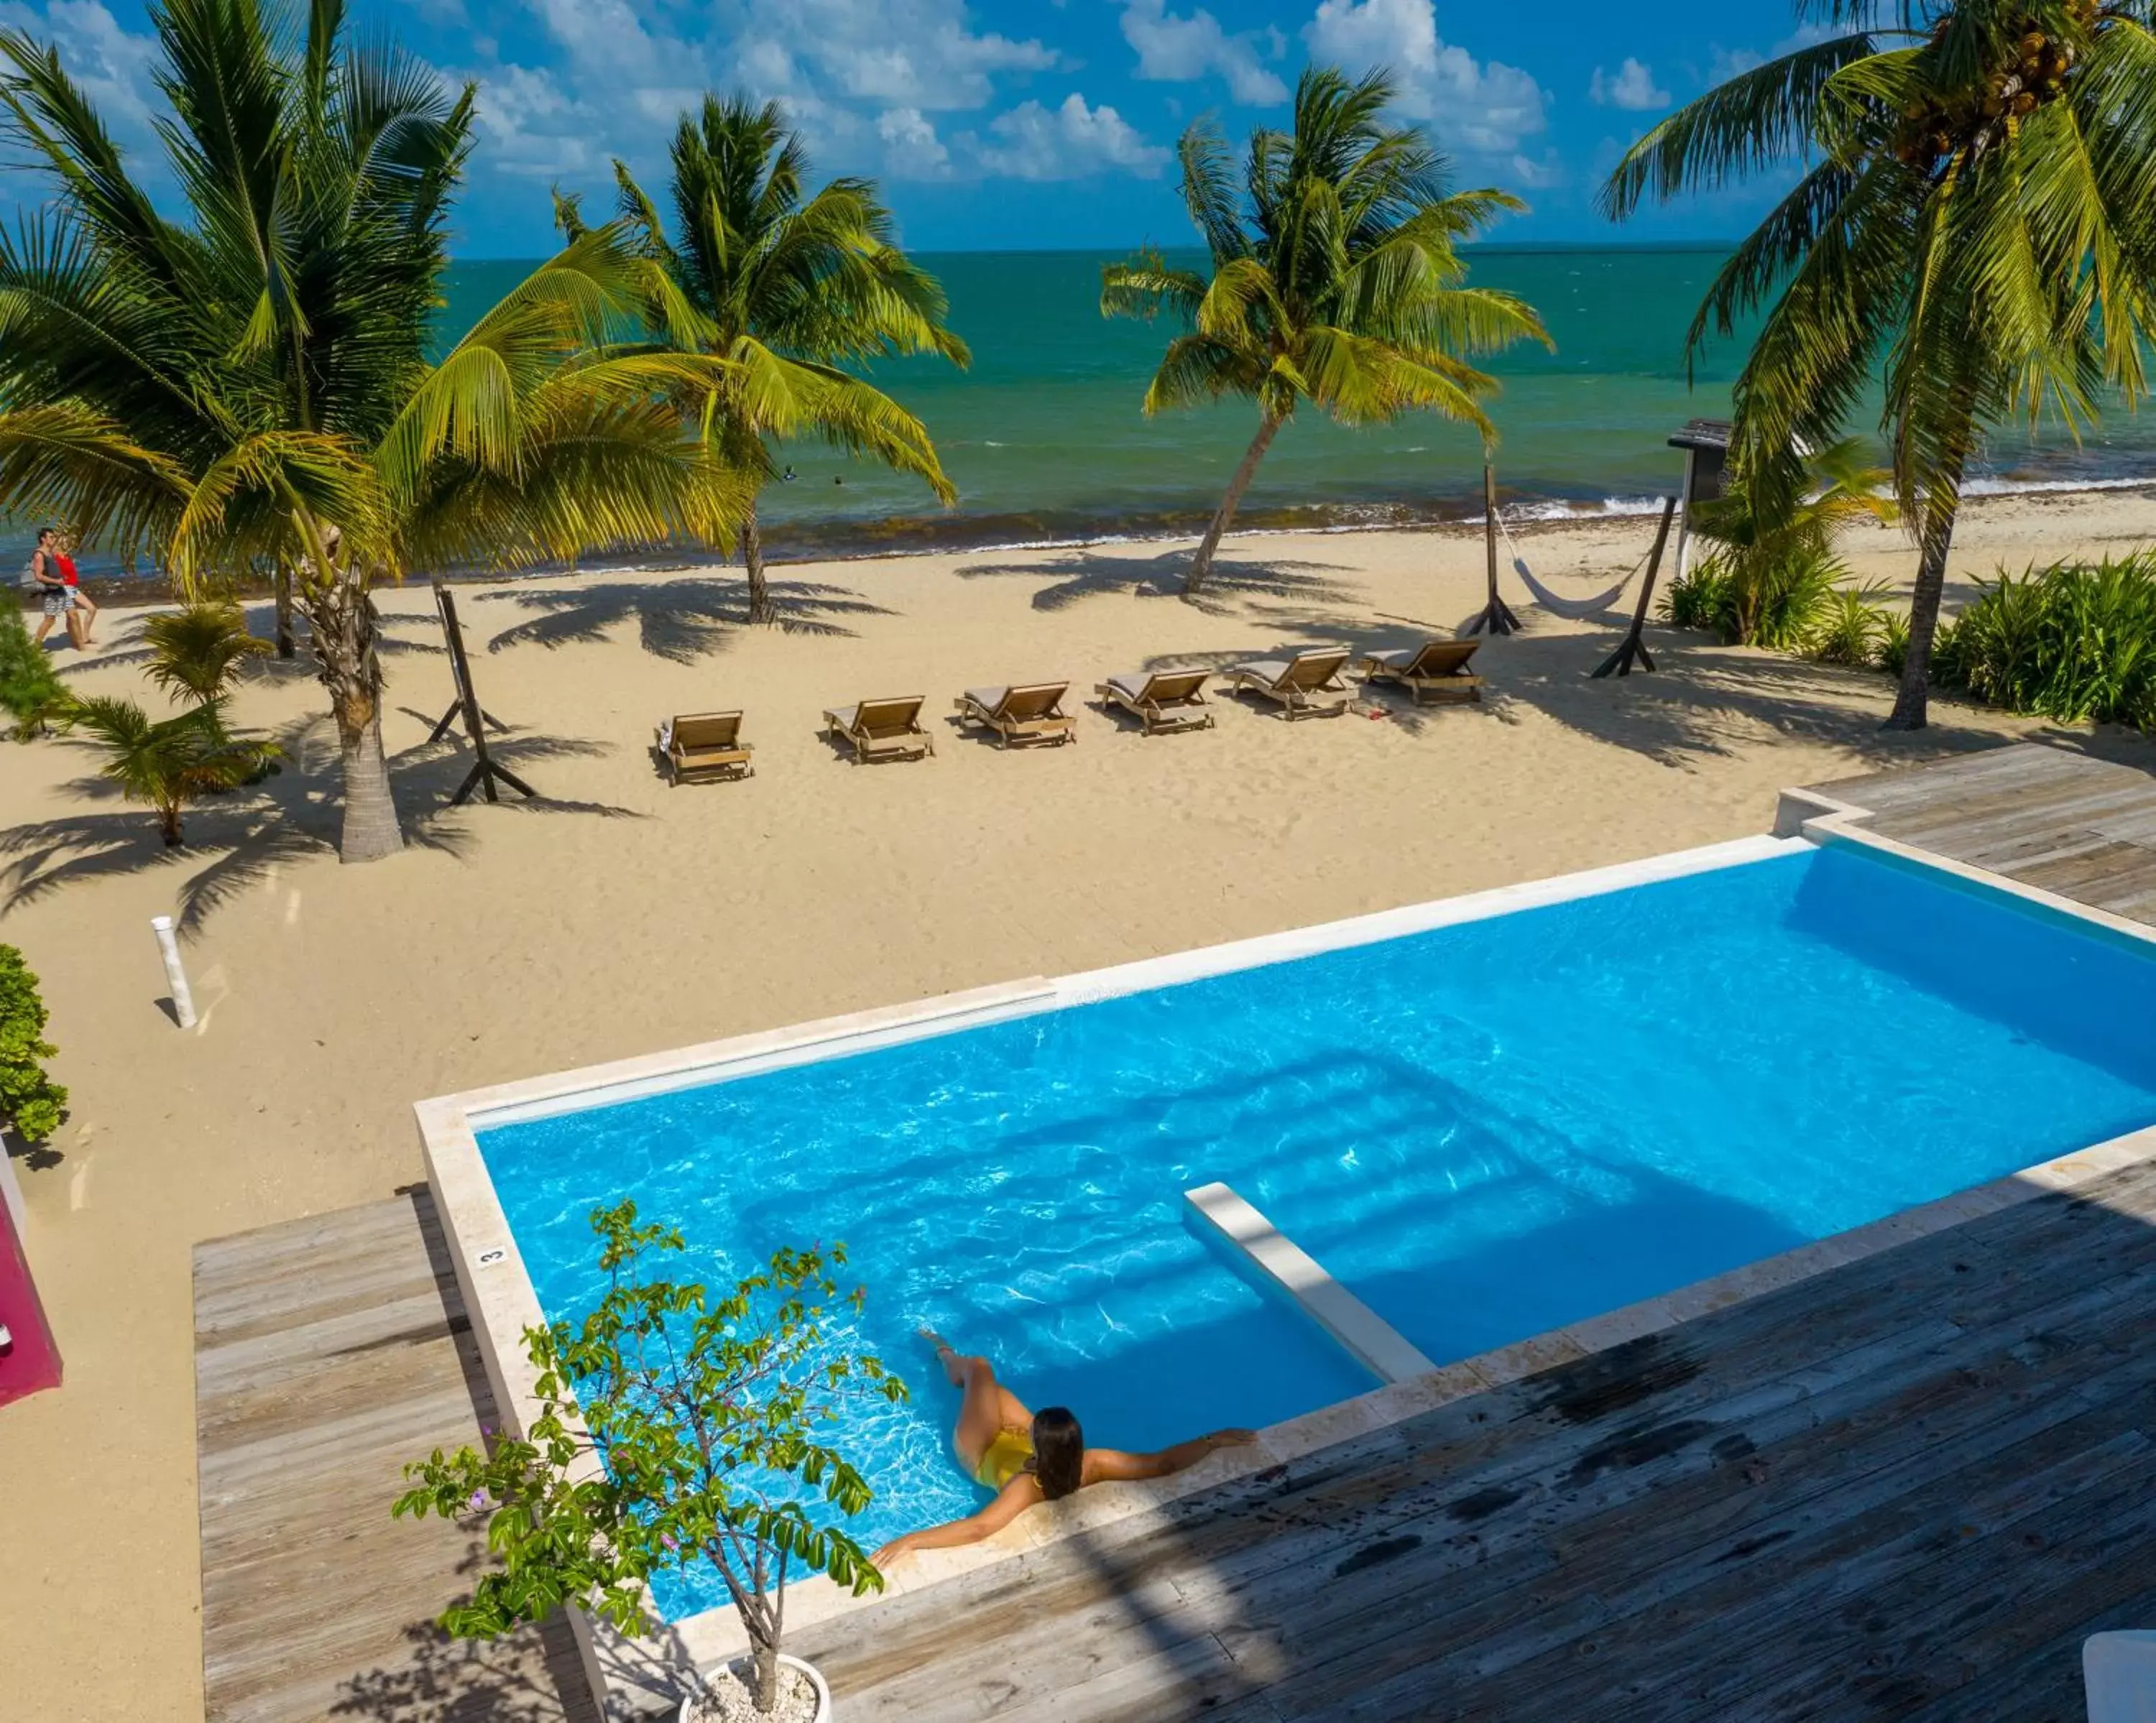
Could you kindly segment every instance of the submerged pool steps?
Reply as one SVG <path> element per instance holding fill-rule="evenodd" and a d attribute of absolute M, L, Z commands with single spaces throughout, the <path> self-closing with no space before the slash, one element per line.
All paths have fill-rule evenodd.
<path fill-rule="evenodd" d="M 1436 1367 L 1226 1183 L 1215 1182 L 1183 1192 L 1188 1219 L 1241 1262 L 1252 1277 L 1277 1290 L 1381 1381 L 1390 1384 L 1428 1374 Z"/>

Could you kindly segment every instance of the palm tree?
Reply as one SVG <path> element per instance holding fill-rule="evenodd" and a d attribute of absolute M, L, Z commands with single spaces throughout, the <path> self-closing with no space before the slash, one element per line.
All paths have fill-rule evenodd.
<path fill-rule="evenodd" d="M 674 234 L 670 239 L 658 208 L 620 161 L 614 163 L 621 214 L 648 264 L 644 315 L 651 330 L 680 351 L 724 357 L 732 370 L 703 403 L 707 427 L 727 465 L 751 475 L 758 489 L 774 469 L 765 438 L 812 435 L 926 479 L 941 502 L 955 500 L 925 426 L 894 401 L 842 367 L 874 357 L 935 352 L 963 367 L 971 362 L 966 345 L 946 326 L 947 302 L 940 285 L 896 245 L 894 222 L 871 181 L 839 177 L 809 195 L 810 160 L 780 105 L 707 96 L 699 111 L 682 115 L 670 150 Z M 739 521 L 752 623 L 773 620 L 753 495 Z M 572 240 L 583 228 L 576 198 L 557 197 L 557 220 Z"/>
<path fill-rule="evenodd" d="M 270 644 L 251 635 L 239 606 L 228 601 L 204 600 L 151 618 L 144 625 L 143 633 L 151 654 L 145 671 L 151 681 L 168 695 L 188 699 L 198 708 L 217 708 L 228 699 L 247 659 L 270 653 Z"/>
<path fill-rule="evenodd" d="M 1395 85 L 1383 71 L 1351 83 L 1337 69 L 1309 68 L 1297 84 L 1291 133 L 1261 128 L 1251 134 L 1240 189 L 1225 139 L 1210 121 L 1194 125 L 1181 139 L 1182 197 L 1210 254 L 1211 277 L 1171 267 L 1157 250 L 1103 269 L 1102 314 L 1153 317 L 1166 310 L 1181 321 L 1143 400 L 1147 414 L 1236 394 L 1256 398 L 1260 422 L 1190 565 L 1183 591 L 1196 593 L 1209 575 L 1216 550 L 1271 442 L 1305 398 L 1348 426 L 1391 421 L 1409 409 L 1428 409 L 1496 435 L 1481 404 L 1497 384 L 1459 356 L 1494 351 L 1524 337 L 1551 344 L 1537 314 L 1511 294 L 1468 287 L 1456 246 L 1520 202 L 1496 190 L 1449 191 L 1445 159 L 1419 129 L 1384 123 Z"/>
<path fill-rule="evenodd" d="M 119 786 L 126 799 L 151 805 L 165 844 L 172 849 L 183 845 L 182 815 L 186 807 L 202 797 L 251 782 L 271 765 L 280 751 L 273 743 L 232 738 L 225 731 L 216 703 L 207 704 L 174 718 L 153 721 L 134 701 L 101 697 L 74 703 L 59 720 L 63 729 L 87 731 L 109 756 L 100 774 Z"/>
<path fill-rule="evenodd" d="M 54 201 L 16 239 L 0 238 L 0 500 L 18 511 L 62 515 L 131 556 L 148 549 L 190 597 L 215 592 L 232 571 L 254 565 L 289 568 L 338 732 L 343 768 L 343 859 L 371 859 L 403 846 L 382 743 L 374 579 L 462 558 L 510 565 L 605 544 L 721 533 L 738 491 L 666 397 L 720 367 L 609 351 L 607 331 L 630 306 L 634 264 L 615 228 L 585 236 L 513 290 L 436 367 L 424 358 L 445 258 L 443 224 L 470 141 L 474 102 L 391 44 L 346 42 L 341 0 L 313 0 L 299 24 L 266 0 L 163 0 L 152 8 L 172 118 L 161 135 L 187 219 L 168 219 L 144 191 L 57 53 L 16 32 L 0 32 L 0 129 L 48 177 Z"/>
<path fill-rule="evenodd" d="M 1969 466 L 1994 426 L 2051 412 L 2078 434 L 2107 385 L 2132 402 L 2143 392 L 2156 267 L 2156 52 L 2147 0 L 1805 0 L 1798 9 L 1839 33 L 1730 79 L 1655 126 L 1625 156 L 1601 193 L 1607 213 L 1622 220 L 1645 199 L 1719 187 L 1802 157 L 1802 177 L 1717 275 L 1686 338 L 1687 359 L 1748 310 L 1768 309 L 1735 388 L 1734 465 L 1756 485 L 1799 492 L 1802 446 L 1830 443 L 1881 372 L 1894 489 L 1922 548 L 1902 674 L 1889 727 L 1925 724 L 1929 660 L 1958 508 Z"/>

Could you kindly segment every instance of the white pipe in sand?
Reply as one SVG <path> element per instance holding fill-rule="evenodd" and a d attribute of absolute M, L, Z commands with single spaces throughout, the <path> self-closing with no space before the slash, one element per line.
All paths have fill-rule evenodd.
<path fill-rule="evenodd" d="M 178 1026 L 183 1029 L 194 1027 L 197 1020 L 189 986 L 177 946 L 172 919 L 167 915 L 152 917 L 151 924 L 157 938 Z"/>

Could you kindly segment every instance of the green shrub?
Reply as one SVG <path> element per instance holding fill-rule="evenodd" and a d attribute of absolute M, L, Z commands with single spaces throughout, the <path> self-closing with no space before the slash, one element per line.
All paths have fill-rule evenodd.
<path fill-rule="evenodd" d="M 1873 582 L 1857 587 L 1838 586 L 1821 604 L 1805 647 L 1810 656 L 1825 662 L 1868 667 L 1876 662 L 1894 615 L 1878 603 L 1887 590 L 1883 583 Z"/>
<path fill-rule="evenodd" d="M 1666 588 L 1661 608 L 1661 616 L 1676 627 L 1704 632 L 1721 632 L 1723 615 L 1731 612 L 1727 576 L 1714 558 L 1707 558 L 1687 572 Z"/>
<path fill-rule="evenodd" d="M 47 654 L 33 639 L 18 608 L 0 605 L 0 705 L 14 720 L 13 733 L 17 741 L 29 741 L 65 710 L 69 699 L 52 668 Z"/>
<path fill-rule="evenodd" d="M 33 1144 L 44 1141 L 59 1128 L 67 1099 L 67 1090 L 50 1080 L 39 1061 L 53 1056 L 57 1049 L 41 1038 L 49 1015 L 40 997 L 37 977 L 26 967 L 18 949 L 0 944 L 0 1123 L 9 1123 L 23 1140 Z"/>
<path fill-rule="evenodd" d="M 2066 563 L 2028 568 L 2018 577 L 2003 572 L 1965 608 L 1935 649 L 1933 679 L 2009 710 L 2069 721 L 2119 722 L 2144 730 L 2156 728 L 2156 550 L 2146 550 L 2115 561 L 2107 557 L 2094 567 Z"/>
<path fill-rule="evenodd" d="M 1904 667 L 1910 641 L 1909 619 L 1904 613 L 1887 612 L 1874 656 L 1877 669 L 1898 679 Z M 1934 654 L 1944 649 L 1952 633 L 1952 624 L 1942 624 L 1934 637 Z"/>
<path fill-rule="evenodd" d="M 1726 644 L 1748 644 L 1784 652 L 1801 651 L 1817 635 L 1835 607 L 1847 570 L 1830 551 L 1815 546 L 1799 546 L 1771 559 L 1755 553 L 1742 557 L 1717 550 L 1671 587 L 1663 603 L 1663 615 L 1676 625 L 1711 630 Z"/>

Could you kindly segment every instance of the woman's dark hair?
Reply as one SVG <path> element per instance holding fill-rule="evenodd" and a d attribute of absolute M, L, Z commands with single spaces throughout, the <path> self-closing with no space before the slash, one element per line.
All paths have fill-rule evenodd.
<path fill-rule="evenodd" d="M 1084 1451 L 1083 1433 L 1075 1415 L 1067 1408 L 1054 1407 L 1037 1413 L 1033 1422 L 1034 1471 L 1045 1500 L 1054 1500 L 1074 1493 L 1081 1486 Z"/>

